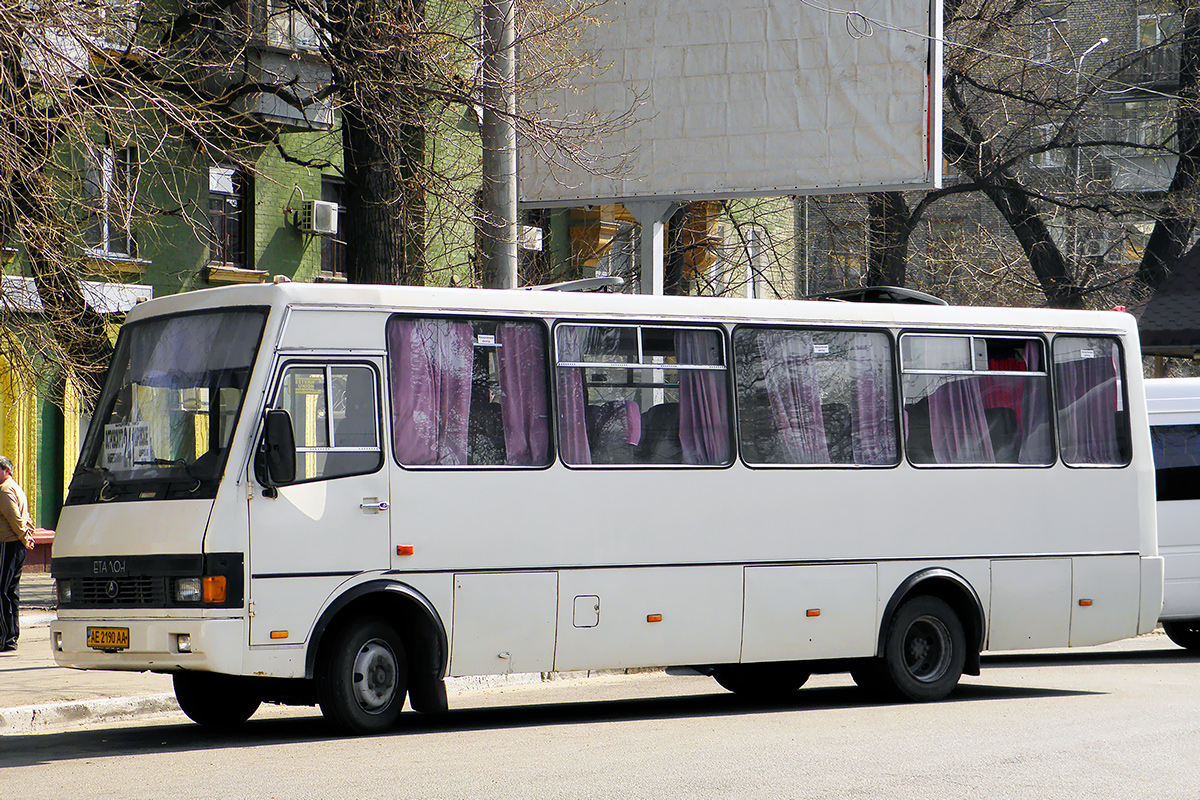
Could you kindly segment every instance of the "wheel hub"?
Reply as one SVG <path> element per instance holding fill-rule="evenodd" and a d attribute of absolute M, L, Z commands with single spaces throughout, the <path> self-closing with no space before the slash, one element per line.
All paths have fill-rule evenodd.
<path fill-rule="evenodd" d="M 943 676 L 949 667 L 952 650 L 952 644 L 949 630 L 941 620 L 933 616 L 923 616 L 913 621 L 907 632 L 904 651 L 906 655 L 906 667 L 910 675 L 916 680 L 927 683 L 934 682 Z"/>
<path fill-rule="evenodd" d="M 355 659 L 353 681 L 355 698 L 361 708 L 369 713 L 375 713 L 387 707 L 396 691 L 397 677 L 397 661 L 395 655 L 386 643 L 376 638 L 363 645 Z"/>

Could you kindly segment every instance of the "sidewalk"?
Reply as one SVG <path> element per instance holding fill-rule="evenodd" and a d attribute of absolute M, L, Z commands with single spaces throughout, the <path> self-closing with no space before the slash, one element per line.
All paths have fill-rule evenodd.
<path fill-rule="evenodd" d="M 58 667 L 53 659 L 49 639 L 49 624 L 54 618 L 54 585 L 49 573 L 24 571 L 20 587 L 20 616 L 21 630 L 17 652 L 0 654 L 0 736 L 54 729 L 96 721 L 179 710 L 173 695 L 171 676 L 148 673 L 84 671 Z"/>

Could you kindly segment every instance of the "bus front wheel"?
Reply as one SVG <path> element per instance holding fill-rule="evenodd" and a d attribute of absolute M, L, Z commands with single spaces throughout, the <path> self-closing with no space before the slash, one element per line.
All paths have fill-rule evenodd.
<path fill-rule="evenodd" d="M 1163 621 L 1162 625 L 1165 633 L 1172 641 L 1179 646 L 1192 651 L 1200 651 L 1200 620 L 1194 619 L 1190 620 L 1181 620 Z"/>
<path fill-rule="evenodd" d="M 173 687 L 178 704 L 185 714 L 196 723 L 208 727 L 226 729 L 235 727 L 247 721 L 261 705 L 261 698 L 249 688 L 245 682 L 230 676 L 200 672 L 178 672 L 173 675 Z"/>
<path fill-rule="evenodd" d="M 915 701 L 931 701 L 943 699 L 957 686 L 965 665 L 966 639 L 962 624 L 957 615 L 945 601 L 931 596 L 918 596 L 903 603 L 896 612 L 890 624 L 884 646 L 882 676 L 890 693 L 899 698 Z"/>
<path fill-rule="evenodd" d="M 403 707 L 407 690 L 407 665 L 403 641 L 395 629 L 380 617 L 367 617 L 352 622 L 337 633 L 323 659 L 318 677 L 318 701 L 323 715 L 337 727 L 359 734 L 377 733 L 388 729 L 395 723 Z"/>

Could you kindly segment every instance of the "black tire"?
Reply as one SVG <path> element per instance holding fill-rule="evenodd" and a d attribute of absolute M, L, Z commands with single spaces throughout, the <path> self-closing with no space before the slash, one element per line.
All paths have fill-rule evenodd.
<path fill-rule="evenodd" d="M 1200 620 L 1194 619 L 1190 620 L 1181 620 L 1163 621 L 1162 625 L 1165 633 L 1173 642 L 1179 646 L 1192 651 L 1200 651 Z"/>
<path fill-rule="evenodd" d="M 202 672 L 178 672 L 173 675 L 174 692 L 179 706 L 190 719 L 203 726 L 218 729 L 230 729 L 245 723 L 255 712 L 261 704 L 261 697 L 250 688 L 247 682 L 236 677 Z"/>
<path fill-rule="evenodd" d="M 320 663 L 317 677 L 319 706 L 326 719 L 340 729 L 359 734 L 379 733 L 392 727 L 401 713 L 407 690 L 407 660 L 402 640 L 395 628 L 379 617 L 367 617 L 354 621 L 335 634 Z"/>
<path fill-rule="evenodd" d="M 957 615 L 946 602 L 932 596 L 918 596 L 903 603 L 896 612 L 889 627 L 884 646 L 882 673 L 888 693 L 895 698 L 921 702 L 944 699 L 957 685 L 965 665 L 966 641 L 963 626 Z"/>
<path fill-rule="evenodd" d="M 786 699 L 797 692 L 812 674 L 799 664 L 788 662 L 760 663 L 723 665 L 713 668 L 713 678 L 724 688 L 740 696 L 755 700 L 765 700 Z"/>

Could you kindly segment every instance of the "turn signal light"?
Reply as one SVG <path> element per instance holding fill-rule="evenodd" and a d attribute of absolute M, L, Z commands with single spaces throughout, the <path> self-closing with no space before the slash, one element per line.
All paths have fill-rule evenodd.
<path fill-rule="evenodd" d="M 1093 602 L 1091 599 L 1079 599 L 1079 606 L 1083 607 L 1087 607 L 1092 606 Z"/>
<path fill-rule="evenodd" d="M 647 622 L 662 622 L 662 614 L 651 614 L 647 616 Z"/>
<path fill-rule="evenodd" d="M 414 554 L 415 550 L 414 545 L 408 544 L 397 545 L 396 550 L 398 556 L 409 556 Z"/>
<path fill-rule="evenodd" d="M 227 597 L 226 576 L 220 575 L 216 576 L 207 576 L 202 579 L 202 595 L 204 603 L 224 603 Z"/>
<path fill-rule="evenodd" d="M 277 639 L 286 639 L 290 633 L 286 630 L 277 630 L 270 632 L 270 638 L 274 640 Z"/>
<path fill-rule="evenodd" d="M 807 617 L 818 617 L 821 615 L 821 611 L 818 607 L 813 609 L 809 609 L 805 612 Z"/>

